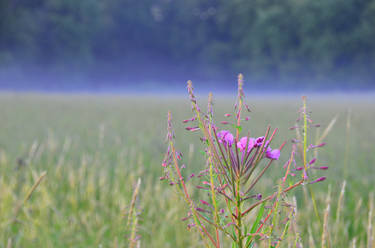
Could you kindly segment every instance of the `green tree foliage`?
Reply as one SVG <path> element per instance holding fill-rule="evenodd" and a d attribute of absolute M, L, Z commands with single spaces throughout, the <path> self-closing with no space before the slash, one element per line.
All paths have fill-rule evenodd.
<path fill-rule="evenodd" d="M 339 82 L 356 86 L 365 87 L 369 86 L 375 77 L 375 0 L 251 0 L 185 0 L 108 0 L 104 1 L 92 0 L 0 0 L 0 65 L 4 66 L 20 63 L 31 65 L 46 65 L 50 68 L 63 68 L 67 66 L 81 70 L 92 70 L 119 67 L 123 70 L 147 63 L 151 65 L 157 63 L 171 64 L 197 72 L 197 74 L 210 77 L 214 75 L 220 76 L 221 72 L 230 73 L 243 72 L 258 81 L 274 79 L 284 85 L 293 86 L 304 80 L 325 83 Z"/>

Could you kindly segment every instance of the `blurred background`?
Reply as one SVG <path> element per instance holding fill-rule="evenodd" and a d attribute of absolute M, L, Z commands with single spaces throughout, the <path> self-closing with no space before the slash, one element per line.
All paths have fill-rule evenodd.
<path fill-rule="evenodd" d="M 190 78 L 202 89 L 213 87 L 224 90 L 233 86 L 238 72 L 243 73 L 250 89 L 262 91 L 299 91 L 303 90 L 318 91 L 324 90 L 333 91 L 364 90 L 375 89 L 375 0 L 285 0 L 281 1 L 269 0 L 188 0 L 108 0 L 104 1 L 90 0 L 0 0 L 0 88 L 4 90 L 71 91 L 140 91 L 144 92 L 184 90 L 185 82 Z"/>

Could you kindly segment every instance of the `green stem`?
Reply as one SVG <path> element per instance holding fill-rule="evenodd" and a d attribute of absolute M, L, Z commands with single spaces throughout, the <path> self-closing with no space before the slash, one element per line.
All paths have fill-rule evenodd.
<path fill-rule="evenodd" d="M 244 238 L 242 234 L 242 216 L 241 205 L 240 188 L 240 177 L 237 181 L 237 190 L 236 195 L 237 213 L 237 223 L 238 237 L 237 242 L 238 248 L 243 248 L 243 238 Z"/>

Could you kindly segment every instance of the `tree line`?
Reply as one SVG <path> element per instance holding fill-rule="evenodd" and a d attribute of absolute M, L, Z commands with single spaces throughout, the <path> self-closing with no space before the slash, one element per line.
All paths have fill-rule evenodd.
<path fill-rule="evenodd" d="M 282 87 L 294 87 L 304 83 L 310 87 L 336 87 L 365 88 L 374 85 L 375 71 L 375 0 L 187 0 L 103 0 L 0 0 L 0 67 L 8 68 L 14 65 L 25 68 L 40 67 L 57 72 L 86 73 L 96 77 L 112 75 L 130 75 L 134 74 L 152 77 L 161 73 L 169 75 L 161 78 L 173 78 L 185 73 L 202 78 L 213 78 L 241 72 L 256 82 L 278 82 L 273 84 Z"/>

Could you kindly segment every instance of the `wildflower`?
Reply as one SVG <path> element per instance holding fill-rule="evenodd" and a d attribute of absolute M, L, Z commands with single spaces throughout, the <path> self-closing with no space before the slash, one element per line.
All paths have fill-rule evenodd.
<path fill-rule="evenodd" d="M 255 144 L 255 139 L 253 138 L 249 138 L 248 140 L 248 137 L 242 137 L 238 143 L 237 141 L 237 146 L 240 150 L 241 152 L 245 151 L 246 146 L 248 143 L 248 147 L 247 152 L 248 152 L 253 148 Z"/>
<path fill-rule="evenodd" d="M 217 134 L 219 141 L 219 143 L 223 143 L 225 145 L 231 146 L 233 143 L 234 138 L 232 134 L 227 130 L 223 130 L 221 131 Z"/>
<path fill-rule="evenodd" d="M 262 144 L 264 140 L 264 136 L 260 136 L 262 137 L 258 137 L 255 142 L 254 147 L 260 147 Z"/>
<path fill-rule="evenodd" d="M 279 149 L 275 149 L 273 150 L 269 147 L 267 148 L 266 157 L 270 159 L 278 160 L 280 156 L 280 151 Z"/>
<path fill-rule="evenodd" d="M 195 120 L 194 125 L 185 128 L 190 132 L 201 130 L 203 135 L 200 139 L 204 142 L 205 147 L 203 153 L 206 159 L 206 166 L 198 173 L 184 176 L 181 172 L 186 165 L 181 165 L 182 154 L 176 150 L 173 141 L 175 137 L 172 127 L 170 112 L 168 116 L 168 137 L 169 145 L 166 154 L 162 163 L 165 175 L 160 180 L 166 179 L 170 184 L 179 186 L 179 192 L 185 200 L 189 207 L 188 216 L 181 220 L 194 219 L 194 223 L 188 224 L 188 228 L 196 227 L 202 238 L 211 243 L 214 247 L 219 247 L 220 230 L 228 235 L 237 247 L 243 247 L 246 236 L 252 235 L 252 239 L 246 241 L 246 247 L 257 245 L 257 241 L 253 239 L 255 235 L 260 237 L 260 240 L 269 239 L 269 243 L 276 247 L 282 242 L 282 237 L 277 237 L 276 232 L 268 236 L 268 228 L 262 227 L 266 225 L 275 230 L 279 221 L 268 221 L 268 217 L 256 221 L 260 223 L 255 233 L 247 234 L 244 227 L 248 223 L 242 223 L 241 219 L 261 204 L 264 208 L 281 214 L 281 209 L 277 209 L 278 202 L 294 211 L 291 205 L 283 200 L 285 193 L 307 182 L 311 184 L 324 181 L 326 177 L 315 178 L 309 179 L 308 174 L 309 169 L 327 170 L 329 166 L 317 166 L 317 158 L 311 158 L 307 161 L 306 153 L 309 149 L 323 147 L 325 143 L 310 145 L 307 150 L 306 138 L 302 141 L 296 139 L 292 139 L 292 149 L 290 158 L 282 167 L 287 171 L 275 193 L 264 196 L 260 193 L 254 192 L 254 188 L 258 182 L 265 174 L 275 160 L 279 160 L 281 151 L 286 142 L 276 149 L 272 149 L 270 145 L 277 130 L 272 131 L 269 125 L 263 137 L 253 138 L 247 136 L 240 138 L 241 126 L 241 121 L 251 119 L 242 115 L 244 106 L 250 112 L 249 108 L 243 101 L 244 96 L 242 75 L 239 75 L 238 84 L 238 95 L 233 116 L 235 120 L 234 124 L 228 119 L 221 122 L 221 124 L 231 124 L 236 129 L 235 136 L 228 130 L 221 130 L 213 123 L 212 94 L 209 95 L 207 114 L 198 107 L 193 91 L 192 82 L 188 82 L 189 95 L 195 116 L 182 122 L 187 123 Z M 195 185 L 195 189 L 207 191 L 208 198 L 197 201 L 189 193 L 185 183 L 194 177 L 202 178 L 204 180 L 196 180 L 200 185 Z M 296 176 L 297 171 L 301 173 L 302 179 L 289 185 L 285 185 L 287 176 Z M 301 111 L 304 122 L 304 135 L 308 127 L 312 127 L 312 124 L 306 125 L 306 121 L 312 122 L 308 117 L 304 101 L 304 107 Z M 304 164 L 298 167 L 294 155 L 301 150 Z M 291 212 L 281 221 L 282 226 L 288 224 L 295 213 Z M 233 226 L 233 234 L 224 229 Z M 297 143 L 303 144 L 303 149 L 298 149 Z M 263 167 L 262 159 L 269 159 Z M 212 224 L 214 228 L 205 228 L 207 224 Z M 216 235 L 209 234 L 216 228 Z M 231 117 L 233 114 L 224 114 L 225 117 Z M 227 210 L 219 207 L 227 205 Z M 298 125 L 289 129 L 298 129 Z"/>

